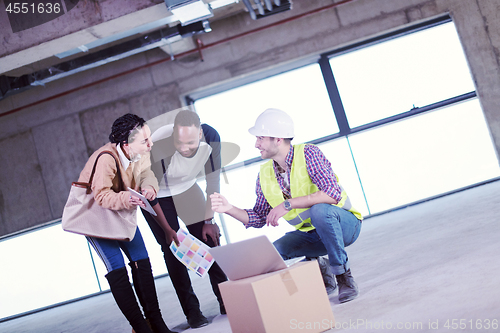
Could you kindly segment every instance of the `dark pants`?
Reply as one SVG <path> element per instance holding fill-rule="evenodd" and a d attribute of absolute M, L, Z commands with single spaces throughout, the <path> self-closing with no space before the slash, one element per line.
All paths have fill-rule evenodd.
<path fill-rule="evenodd" d="M 187 268 L 177 259 L 174 256 L 169 248 L 170 244 L 166 243 L 165 235 L 162 229 L 148 212 L 142 210 L 143 214 L 163 252 L 166 265 L 172 282 L 184 313 L 188 317 L 191 311 L 199 311 L 200 306 L 199 301 L 193 290 Z M 158 198 L 159 203 L 168 222 L 172 229 L 176 231 L 179 229 L 178 215 L 185 223 L 189 223 L 189 218 L 193 218 L 193 211 L 197 210 L 203 217 L 205 209 L 205 199 L 201 190 L 197 184 L 196 184 L 187 191 L 178 196 L 161 198 Z M 208 272 L 213 291 L 220 305 L 224 304 L 217 284 L 227 281 L 227 277 L 217 263 L 214 263 Z M 203 241 L 202 236 L 203 221 L 186 226 L 189 232 L 210 247 L 216 246 L 209 236 L 207 242 Z M 202 216 L 199 220 L 204 220 Z"/>

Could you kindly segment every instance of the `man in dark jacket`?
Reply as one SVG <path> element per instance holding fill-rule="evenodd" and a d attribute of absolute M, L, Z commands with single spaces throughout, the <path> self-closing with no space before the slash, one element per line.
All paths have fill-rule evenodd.
<path fill-rule="evenodd" d="M 152 158 L 152 169 L 157 177 L 160 188 L 157 196 L 161 207 L 170 226 L 177 231 L 179 227 L 178 216 L 185 223 L 190 233 L 211 247 L 219 245 L 220 230 L 213 220 L 213 212 L 211 208 L 210 195 L 220 190 L 221 147 L 219 134 L 215 129 L 206 124 L 201 124 L 198 115 L 191 111 L 183 110 L 177 114 L 173 124 L 160 127 L 152 136 L 154 144 L 151 154 Z M 164 232 L 148 212 L 141 210 L 163 252 L 166 265 L 172 282 L 189 325 L 194 328 L 208 325 L 208 319 L 201 314 L 199 301 L 193 290 L 187 268 L 174 257 L 165 238 Z M 215 262 L 208 272 L 213 291 L 219 303 L 221 314 L 225 314 L 225 310 L 218 286 L 218 284 L 227 280 L 226 275 Z M 204 177 L 206 181 L 206 198 L 196 181 L 199 177 Z"/>

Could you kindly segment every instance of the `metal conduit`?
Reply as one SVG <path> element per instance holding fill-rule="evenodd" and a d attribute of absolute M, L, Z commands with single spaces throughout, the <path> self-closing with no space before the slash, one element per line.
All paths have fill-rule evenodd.
<path fill-rule="evenodd" d="M 180 57 L 199 52 L 206 49 L 238 39 L 251 34 L 277 26 L 326 10 L 336 7 L 340 5 L 354 1 L 355 0 L 345 0 L 322 7 L 276 22 L 239 34 L 229 37 L 220 40 L 206 45 L 199 45 L 199 47 L 177 54 L 176 57 Z M 1 114 L 0 117 L 6 116 L 36 105 L 70 94 L 77 91 L 82 90 L 125 75 L 150 67 L 172 60 L 169 57 L 122 72 L 90 83 L 52 96 L 14 109 Z"/>

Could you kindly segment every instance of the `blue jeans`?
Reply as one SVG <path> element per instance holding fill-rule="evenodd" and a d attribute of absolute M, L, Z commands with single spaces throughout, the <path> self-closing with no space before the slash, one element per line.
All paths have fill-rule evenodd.
<path fill-rule="evenodd" d="M 345 273 L 350 267 L 345 247 L 349 246 L 358 238 L 361 228 L 361 221 L 356 218 L 353 214 L 343 209 L 333 205 L 321 203 L 314 205 L 310 208 L 311 223 L 316 229 L 308 232 L 304 232 L 297 230 L 286 233 L 284 236 L 274 242 L 274 245 L 284 259 L 288 259 L 301 256 L 312 257 L 316 257 L 328 254 L 332 272 L 335 276 Z"/>
<path fill-rule="evenodd" d="M 125 267 L 124 259 L 121 250 L 125 254 L 130 261 L 136 261 L 148 258 L 148 254 L 141 234 L 138 227 L 135 236 L 130 242 L 105 239 L 85 236 L 102 260 L 106 267 L 108 273 L 119 268 Z"/>

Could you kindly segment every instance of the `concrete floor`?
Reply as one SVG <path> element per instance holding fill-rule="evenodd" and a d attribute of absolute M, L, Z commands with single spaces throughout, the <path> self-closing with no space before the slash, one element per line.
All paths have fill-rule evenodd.
<path fill-rule="evenodd" d="M 337 331 L 375 332 L 398 331 L 421 332 L 500 332 L 500 224 L 496 208 L 500 206 L 500 182 L 498 181 L 369 219 L 364 222 L 360 237 L 348 250 L 353 274 L 360 288 L 361 295 L 351 302 L 339 304 L 335 296 L 331 297 L 331 306 L 337 322 Z M 74 332 L 131 332 L 130 328 L 109 293 L 81 301 L 5 322 L 0 324 L 0 332 L 7 333 L 35 332 L 39 333 Z M 227 316 L 218 315 L 218 305 L 211 291 L 208 279 L 193 278 L 195 290 L 202 304 L 202 311 L 213 322 L 204 328 L 190 330 L 181 311 L 169 280 L 165 277 L 157 280 L 158 291 L 163 314 L 170 328 L 176 331 L 193 331 L 197 333 L 230 332 Z"/>

